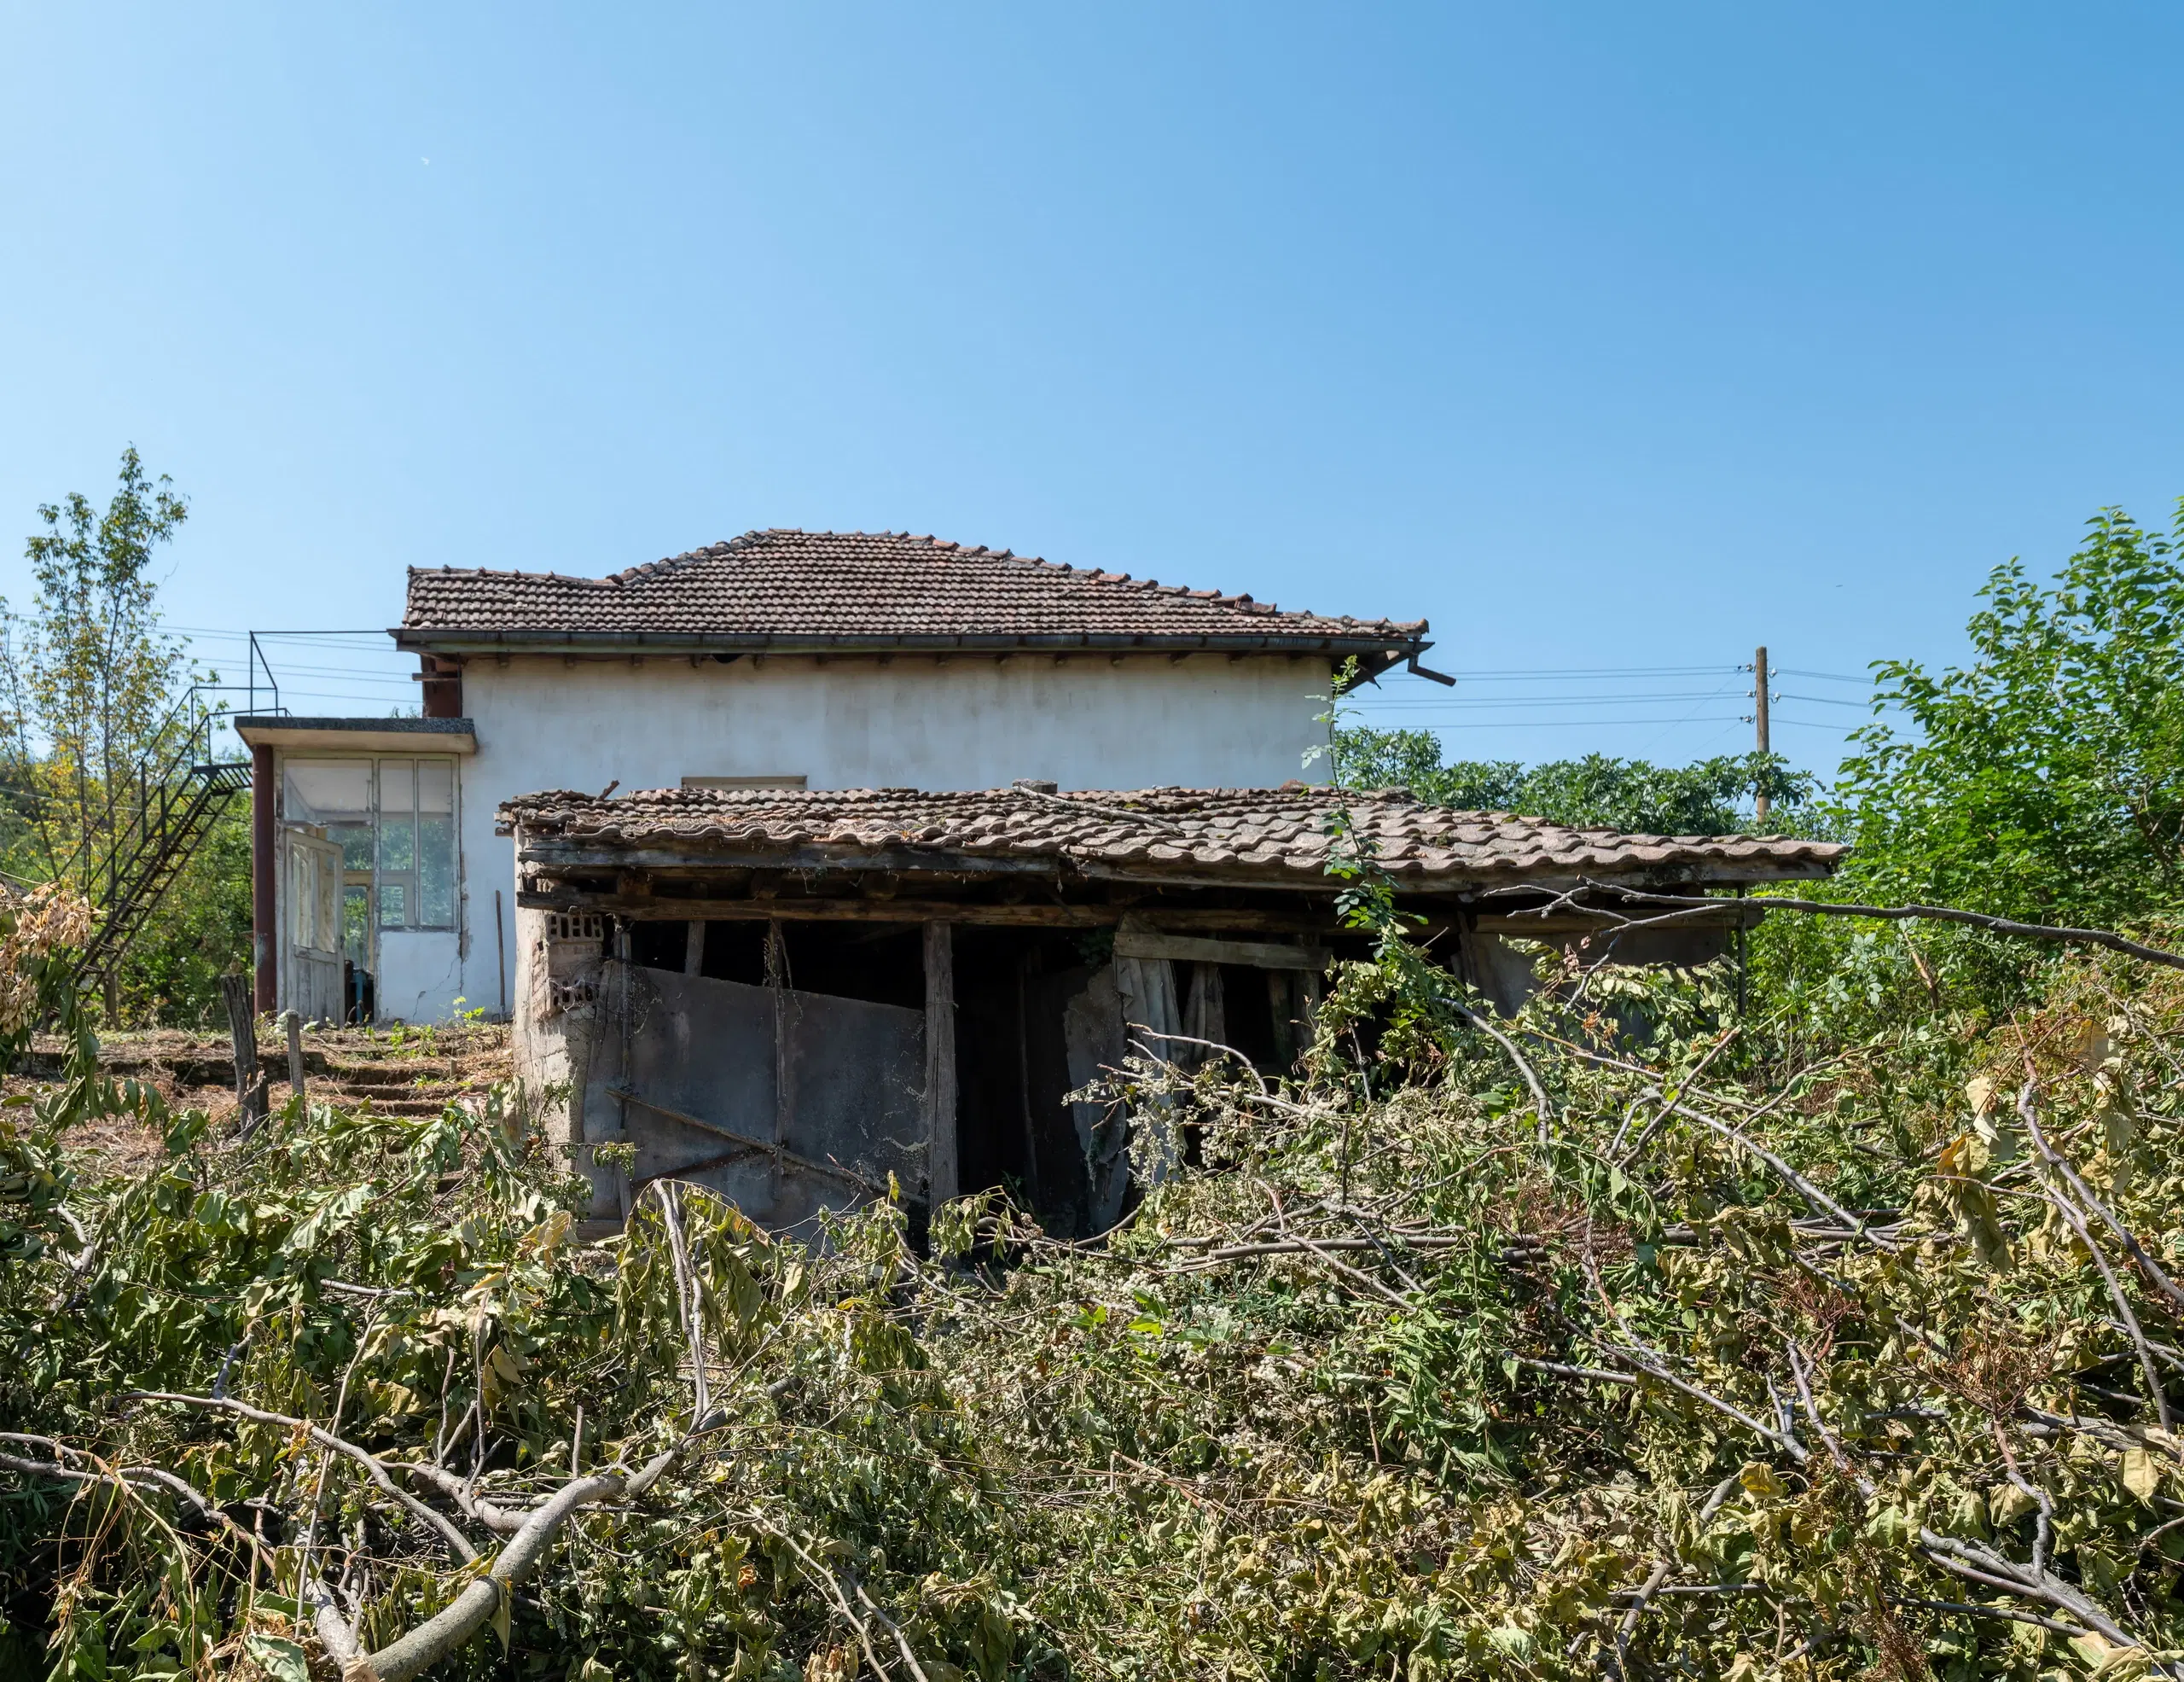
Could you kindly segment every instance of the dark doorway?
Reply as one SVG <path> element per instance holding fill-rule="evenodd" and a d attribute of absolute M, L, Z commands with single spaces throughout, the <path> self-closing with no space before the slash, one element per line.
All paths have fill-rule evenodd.
<path fill-rule="evenodd" d="M 1096 971 L 1079 939 L 1066 933 L 958 927 L 956 936 L 959 1173 L 965 1192 L 1003 1186 L 1056 1237 L 1083 1237 L 1088 1225 L 1089 1180 L 1076 1118 L 1065 1097 L 1073 1087 L 1064 1033 L 1065 1013 Z"/>

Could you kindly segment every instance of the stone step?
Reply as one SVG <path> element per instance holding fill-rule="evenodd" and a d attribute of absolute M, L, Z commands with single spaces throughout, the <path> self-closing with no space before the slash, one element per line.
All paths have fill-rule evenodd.
<path fill-rule="evenodd" d="M 448 1100 L 442 1098 L 411 1097 L 386 1097 L 375 1093 L 351 1099 L 357 1104 L 369 1103 L 375 1114 L 404 1115 L 438 1115 L 445 1109 Z"/>
<path fill-rule="evenodd" d="M 322 1074 L 329 1080 L 357 1086 L 375 1086 L 410 1084 L 421 1078 L 450 1079 L 459 1074 L 456 1066 L 446 1061 L 413 1061 L 379 1063 L 327 1061 Z M 307 1057 L 307 1074 L 320 1072 L 311 1068 Z M 285 1068 L 285 1053 L 279 1065 Z"/>

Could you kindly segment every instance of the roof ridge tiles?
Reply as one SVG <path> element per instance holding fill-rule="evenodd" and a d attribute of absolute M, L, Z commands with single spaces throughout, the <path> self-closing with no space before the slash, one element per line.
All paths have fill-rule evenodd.
<path fill-rule="evenodd" d="M 1427 627 L 1424 620 L 1403 622 L 1287 611 L 1250 596 L 1137 577 L 1121 568 L 1083 567 L 1002 549 L 903 533 L 837 533 L 776 527 L 758 530 L 595 577 L 495 568 L 411 567 L 403 631 L 419 637 L 483 631 L 494 636 L 729 635 L 787 643 L 941 637 L 977 647 L 1023 642 L 1050 646 L 1069 640 L 1220 646 L 1219 638 L 1248 637 L 1254 647 L 1297 646 L 1337 653 L 1340 643 L 1385 637 L 1415 652 Z M 1400 648 L 1373 655 L 1383 664 L 1400 656 Z"/>

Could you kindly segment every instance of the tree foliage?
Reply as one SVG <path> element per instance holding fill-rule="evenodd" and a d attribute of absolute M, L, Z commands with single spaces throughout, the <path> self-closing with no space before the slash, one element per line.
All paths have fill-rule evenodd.
<path fill-rule="evenodd" d="M 154 560 L 188 519 L 188 504 L 165 474 L 153 480 L 133 446 L 123 453 L 117 486 L 103 509 L 78 492 L 38 509 L 41 528 L 26 544 L 34 589 L 26 612 L 0 602 L 0 783 L 7 809 L 0 829 L 0 870 L 25 881 L 60 880 L 78 893 L 86 892 L 138 821 L 139 767 L 160 765 L 183 747 L 189 721 L 175 712 L 187 685 L 197 678 L 183 642 L 162 630 Z M 237 808 L 224 815 L 123 957 L 109 1001 L 125 1021 L 191 1026 L 210 1020 L 218 1009 L 217 976 L 248 956 L 248 829 Z"/>
<path fill-rule="evenodd" d="M 1409 728 L 1385 730 L 1347 722 L 1339 726 L 1335 752 L 1345 783 L 1357 788 L 1405 786 L 1421 800 L 1456 809 L 1510 812 L 1563 824 L 1653 834 L 1713 835 L 1749 831 L 1754 825 L 1751 800 L 1763 789 L 1777 810 L 1769 828 L 1806 823 L 1818 781 L 1776 754 L 1724 755 L 1677 767 L 1595 754 L 1527 766 L 1514 761 L 1443 761 L 1442 744 L 1432 730 Z"/>
<path fill-rule="evenodd" d="M 37 510 L 44 528 L 26 544 L 35 589 L 28 614 L 0 603 L 0 683 L 5 689 L 4 730 L 41 878 L 57 876 L 87 836 L 95 848 L 117 840 L 110 797 L 162 743 L 159 736 L 188 665 L 180 643 L 160 629 L 152 561 L 188 517 L 187 503 L 166 476 L 152 481 L 133 445 L 123 453 L 117 488 L 103 511 L 78 492 Z M 87 854 L 77 865 L 79 879 L 88 880 L 91 858 Z"/>
<path fill-rule="evenodd" d="M 1881 666 L 1875 704 L 1901 709 L 1901 724 L 1881 717 L 1858 734 L 1837 792 L 1858 845 L 1852 877 L 1880 893 L 2040 920 L 2086 922 L 2133 918 L 2176 905 L 2184 878 L 2184 573 L 2177 557 L 2184 507 L 2169 537 L 2151 535 L 2115 509 L 2092 520 L 2090 538 L 2047 587 L 2035 582 L 2016 560 L 1995 570 L 1967 628 L 1972 661 L 1932 674 L 1914 661 Z"/>

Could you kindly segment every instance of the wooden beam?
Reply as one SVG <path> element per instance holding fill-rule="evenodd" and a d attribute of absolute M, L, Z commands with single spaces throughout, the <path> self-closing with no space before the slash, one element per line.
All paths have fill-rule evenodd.
<path fill-rule="evenodd" d="M 1397 867 L 1389 870 L 1398 899 L 1416 895 L 1457 897 L 1476 904 L 1483 896 L 1537 892 L 1544 896 L 1584 888 L 1589 882 L 1607 888 L 1620 885 L 1652 892 L 1650 884 L 1666 883 L 1687 888 L 1823 879 L 1832 873 L 1824 866 L 1786 863 L 1771 865 L 1746 862 L 1719 865 L 1699 864 L 1657 871 L 1528 877 L 1503 873 L 1468 876 Z M 1235 890 L 1327 893 L 1334 885 L 1317 864 L 1257 866 L 1215 873 L 1200 865 L 1118 864 L 1095 858 L 1070 860 L 1076 872 L 1087 880 L 1148 886 Z"/>
<path fill-rule="evenodd" d="M 1324 947 L 1217 940 L 1171 935 L 1130 927 L 1118 933 L 1114 948 L 1117 957 L 1235 965 L 1269 970 L 1325 970 L 1330 956 Z"/>
<path fill-rule="evenodd" d="M 524 909 L 607 912 L 637 920 L 762 921 L 770 919 L 915 924 L 937 921 L 991 927 L 1088 928 L 1113 926 L 1125 914 L 1136 914 L 1165 929 L 1242 934 L 1294 934 L 1328 937 L 1342 932 L 1332 907 L 1323 916 L 1249 909 L 1128 907 L 1107 904 L 991 903 L 899 899 L 886 901 L 833 898 L 743 899 L 639 897 L 562 889 L 519 892 L 516 904 Z M 1433 918 L 1427 929 L 1445 924 L 1445 918 Z"/>
<path fill-rule="evenodd" d="M 932 1211 L 957 1195 L 959 1181 L 955 990 L 953 974 L 953 924 L 934 920 L 924 925 L 925 1017 L 926 1060 L 924 1106 L 927 1144 L 927 1202 Z"/>
<path fill-rule="evenodd" d="M 873 1196 L 886 1196 L 886 1187 L 835 1164 L 823 1163 L 793 1152 L 781 1145 L 751 1138 L 719 1121 L 678 1110 L 643 1097 L 624 1086 L 608 1086 L 607 1095 L 678 1123 L 729 1140 L 737 1148 L 706 1160 L 709 1166 L 721 1166 L 743 1156 L 761 1155 L 806 1173 L 853 1187 Z"/>
<path fill-rule="evenodd" d="M 596 911 L 641 920 L 756 921 L 822 921 L 915 925 L 939 920 L 991 926 L 1092 928 L 1112 925 L 1120 913 L 1114 908 L 1097 905 L 1002 905 L 933 901 L 815 899 L 705 899 L 671 898 L 638 898 L 613 893 L 590 893 L 564 890 L 552 893 L 518 893 L 517 904 L 526 909 Z"/>

